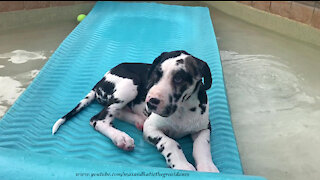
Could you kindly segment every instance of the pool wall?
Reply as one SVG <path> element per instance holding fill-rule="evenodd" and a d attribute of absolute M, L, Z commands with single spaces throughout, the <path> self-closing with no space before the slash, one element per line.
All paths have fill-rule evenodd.
<path fill-rule="evenodd" d="M 155 2 L 167 4 L 172 4 L 190 6 L 208 6 L 211 12 L 216 9 L 242 20 L 267 29 L 285 36 L 315 45 L 320 46 L 320 2 L 312 1 L 309 2 L 305 1 L 302 2 L 286 1 L 277 2 L 273 1 L 147 1 L 150 2 Z M 0 31 L 21 28 L 25 26 L 31 26 L 60 21 L 73 21 L 76 23 L 76 16 L 81 13 L 87 14 L 92 8 L 96 1 L 68 1 L 64 2 L 58 1 L 41 1 L 37 2 L 17 1 L 4 1 L 0 3 Z"/>
<path fill-rule="evenodd" d="M 271 6 L 262 6 L 259 8 L 251 6 L 255 1 L 252 1 L 250 5 L 233 1 L 224 2 L 222 1 L 204 1 L 209 7 L 213 7 L 227 14 L 238 18 L 239 19 L 275 32 L 288 37 L 292 38 L 315 45 L 320 46 L 320 27 L 320 12 L 319 8 L 315 7 L 310 7 L 310 11 L 314 14 L 307 16 L 308 15 L 303 16 L 302 13 L 308 13 L 305 11 L 299 11 L 299 7 L 300 5 L 293 1 L 290 6 L 290 10 L 288 10 L 290 19 L 283 15 L 273 14 L 277 12 L 276 10 L 269 11 Z M 292 15 L 298 13 L 301 17 L 297 15 Z M 272 4 L 277 2 L 272 2 Z M 301 6 L 306 6 L 302 4 Z M 297 21 L 301 20 L 302 22 Z M 314 22 L 314 24 L 311 23 Z"/>
<path fill-rule="evenodd" d="M 78 14 L 82 13 L 87 14 L 91 10 L 94 5 L 96 1 L 2 1 L 0 4 L 0 31 L 5 31 L 20 28 L 39 25 L 42 24 L 52 23 L 60 21 L 73 21 L 77 24 L 76 18 Z"/>

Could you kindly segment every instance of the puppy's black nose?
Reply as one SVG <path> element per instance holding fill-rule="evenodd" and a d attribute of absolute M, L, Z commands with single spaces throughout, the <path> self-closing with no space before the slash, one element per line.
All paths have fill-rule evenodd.
<path fill-rule="evenodd" d="M 151 98 L 147 103 L 148 108 L 151 110 L 156 110 L 157 108 L 157 106 L 160 102 L 160 100 L 156 98 Z"/>
<path fill-rule="evenodd" d="M 148 101 L 152 104 L 157 105 L 160 103 L 160 100 L 156 98 L 152 98 Z"/>

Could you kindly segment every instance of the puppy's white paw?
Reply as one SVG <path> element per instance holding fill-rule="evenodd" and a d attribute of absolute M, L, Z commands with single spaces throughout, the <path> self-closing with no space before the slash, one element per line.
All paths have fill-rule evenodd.
<path fill-rule="evenodd" d="M 132 151 L 134 148 L 134 139 L 133 139 L 125 133 L 124 134 L 123 132 L 118 134 L 114 137 L 113 142 L 114 144 L 121 149 L 125 150 L 126 151 Z"/>
<path fill-rule="evenodd" d="M 193 171 L 197 171 L 196 170 L 192 164 L 188 162 L 184 162 L 186 163 L 180 163 L 172 164 L 172 166 L 170 166 L 174 169 L 183 170 Z"/>
<path fill-rule="evenodd" d="M 201 164 L 197 164 L 197 171 L 206 172 L 212 172 L 219 173 L 219 171 L 216 166 L 212 163 L 203 163 Z"/>

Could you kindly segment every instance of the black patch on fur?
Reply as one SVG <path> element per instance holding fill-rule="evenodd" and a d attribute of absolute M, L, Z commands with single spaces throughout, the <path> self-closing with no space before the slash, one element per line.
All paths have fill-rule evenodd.
<path fill-rule="evenodd" d="M 201 114 L 203 114 L 205 112 L 206 108 L 207 100 L 208 102 L 206 91 L 202 90 L 199 90 L 198 97 L 200 104 L 199 102 L 199 106 L 201 109 Z"/>
<path fill-rule="evenodd" d="M 193 79 L 191 74 L 182 69 L 180 70 L 178 70 L 173 77 L 173 79 L 176 77 L 182 78 L 182 82 L 187 82 L 190 86 L 193 82 Z M 175 83 L 174 80 L 173 83 Z"/>
<path fill-rule="evenodd" d="M 183 92 L 187 89 L 187 85 L 183 85 L 180 90 L 181 95 L 183 93 L 185 93 Z"/>
<path fill-rule="evenodd" d="M 185 94 L 182 99 L 182 101 L 183 103 L 186 99 L 187 94 Z"/>
<path fill-rule="evenodd" d="M 169 97 L 169 103 L 172 103 L 173 98 L 171 94 Z"/>
<path fill-rule="evenodd" d="M 173 164 L 172 167 L 173 168 L 176 166 Z"/>
<path fill-rule="evenodd" d="M 163 75 L 163 70 L 162 72 L 161 67 L 158 67 L 154 69 L 149 78 L 148 81 L 146 89 L 149 89 L 160 80 Z"/>
<path fill-rule="evenodd" d="M 207 104 L 207 96 L 206 91 L 202 90 L 199 90 L 198 95 L 198 99 L 200 103 L 201 104 Z"/>
<path fill-rule="evenodd" d="M 86 96 L 85 99 L 88 99 L 90 97 Z"/>
<path fill-rule="evenodd" d="M 193 94 L 197 91 L 201 83 L 201 80 L 199 80 L 196 84 L 195 88 L 192 93 Z"/>
<path fill-rule="evenodd" d="M 179 144 L 177 145 L 178 149 L 181 149 L 181 146 Z"/>
<path fill-rule="evenodd" d="M 172 153 L 168 153 L 167 156 L 168 159 Z"/>
<path fill-rule="evenodd" d="M 80 105 L 80 102 L 74 109 L 71 109 L 73 110 L 69 112 L 69 113 L 62 117 L 63 118 L 67 120 L 68 120 L 72 117 L 78 112 L 81 110 L 77 110 Z"/>
<path fill-rule="evenodd" d="M 194 112 L 195 110 L 196 112 L 196 107 L 192 107 L 194 108 L 190 108 L 190 111 Z"/>
<path fill-rule="evenodd" d="M 206 110 L 206 104 L 201 104 L 200 102 L 199 106 L 201 110 L 201 115 L 202 113 L 203 115 Z"/>
<path fill-rule="evenodd" d="M 157 150 L 160 152 L 162 152 L 164 150 L 164 146 L 165 145 L 161 144 L 159 149 Z"/>
<path fill-rule="evenodd" d="M 146 109 L 146 107 L 143 112 L 144 115 L 148 117 L 151 115 L 151 112 L 148 112 Z"/>
<path fill-rule="evenodd" d="M 196 59 L 192 56 L 188 56 L 187 58 L 186 56 L 185 62 L 186 60 L 185 64 L 186 70 L 194 76 L 197 76 L 201 73 L 198 71 L 201 71 L 198 64 L 199 64 Z"/>
<path fill-rule="evenodd" d="M 163 137 L 155 137 L 153 138 L 149 136 L 148 137 L 149 142 L 150 142 L 155 145 L 157 145 L 162 138 Z"/>
<path fill-rule="evenodd" d="M 94 122 L 93 125 L 94 129 L 95 127 L 97 122 Z"/>
<path fill-rule="evenodd" d="M 167 162 L 170 163 L 171 159 L 167 159 Z"/>
<path fill-rule="evenodd" d="M 109 108 L 107 107 L 104 108 L 104 109 L 99 112 L 99 113 L 92 117 L 90 121 L 92 122 L 93 121 L 102 120 L 106 119 L 107 115 L 108 117 L 109 112 Z"/>
<path fill-rule="evenodd" d="M 168 116 L 172 114 L 176 111 L 177 107 L 177 105 L 175 104 L 171 104 L 167 106 L 166 106 L 164 110 L 163 115 Z"/>
<path fill-rule="evenodd" d="M 188 96 L 185 101 L 189 100 L 189 99 L 192 95 L 192 94 Z"/>
<path fill-rule="evenodd" d="M 211 133 L 211 129 L 212 130 L 210 121 L 209 119 L 208 128 L 210 131 Z"/>
<path fill-rule="evenodd" d="M 208 140 L 207 139 L 207 143 L 210 144 L 210 141 Z"/>
<path fill-rule="evenodd" d="M 110 113 L 109 117 L 113 117 L 112 113 L 111 115 Z"/>
<path fill-rule="evenodd" d="M 183 64 L 184 64 L 184 60 L 182 59 L 180 59 L 176 61 L 176 65 Z"/>
<path fill-rule="evenodd" d="M 206 109 L 206 105 L 204 104 L 199 104 L 199 106 L 201 110 L 201 114 L 205 114 L 204 113 Z"/>
<path fill-rule="evenodd" d="M 178 70 L 175 74 L 172 79 L 172 83 L 171 84 L 174 90 L 174 95 L 173 93 L 174 101 L 177 102 L 178 102 L 181 97 L 186 90 L 187 90 L 188 86 L 192 84 L 193 82 L 193 80 L 192 75 L 183 70 Z M 176 83 L 174 79 L 177 78 L 182 79 L 180 83 Z M 183 97 L 182 101 L 183 101 L 187 100 L 185 98 L 187 97 Z"/>
<path fill-rule="evenodd" d="M 116 90 L 115 89 L 115 84 L 111 82 L 107 81 L 105 81 L 105 76 L 103 79 L 98 82 L 94 88 L 94 92 L 95 91 L 97 95 L 96 98 L 99 103 L 105 106 L 109 106 L 113 104 L 123 102 L 118 99 L 113 96 L 115 95 L 113 95 Z"/>
<path fill-rule="evenodd" d="M 141 63 L 122 63 L 118 65 L 110 70 L 110 73 L 118 76 L 123 78 L 127 78 L 132 79 L 135 85 L 141 85 L 141 82 L 146 82 L 146 74 L 151 66 L 151 64 Z"/>
<path fill-rule="evenodd" d="M 110 124 L 114 129 L 115 127 L 113 123 L 114 122 L 110 122 Z"/>
<path fill-rule="evenodd" d="M 183 94 L 176 94 L 176 93 L 172 96 L 174 97 L 174 101 L 177 102 L 180 98 L 182 95 Z"/>
<path fill-rule="evenodd" d="M 97 94 L 98 95 L 102 97 L 103 99 L 106 95 L 110 95 L 114 93 L 115 91 L 115 84 L 111 82 L 107 81 L 105 81 L 105 77 L 103 77 L 101 81 L 98 82 L 94 89 L 94 90 Z M 104 92 L 104 97 L 103 95 Z"/>

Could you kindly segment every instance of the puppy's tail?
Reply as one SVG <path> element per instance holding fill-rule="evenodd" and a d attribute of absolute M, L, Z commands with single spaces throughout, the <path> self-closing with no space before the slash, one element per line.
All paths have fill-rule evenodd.
<path fill-rule="evenodd" d="M 84 99 L 82 99 L 78 105 L 72 110 L 67 114 L 58 120 L 56 122 L 53 126 L 52 129 L 52 134 L 55 134 L 59 127 L 68 120 L 79 112 L 84 108 L 90 104 L 95 98 L 95 91 L 93 90 L 91 90 Z"/>

